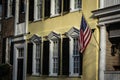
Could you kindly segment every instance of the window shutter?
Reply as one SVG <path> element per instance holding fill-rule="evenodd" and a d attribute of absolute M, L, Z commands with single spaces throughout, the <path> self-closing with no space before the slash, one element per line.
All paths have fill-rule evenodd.
<path fill-rule="evenodd" d="M 20 13 L 24 12 L 24 7 L 25 9 L 24 5 L 25 7 L 24 2 L 26 1 L 22 0 L 19 0 L 19 11 Z"/>
<path fill-rule="evenodd" d="M 13 60 L 14 56 L 13 58 L 14 54 L 14 43 L 12 41 L 10 49 L 10 64 L 13 65 Z"/>
<path fill-rule="evenodd" d="M 80 73 L 78 74 L 82 75 L 82 68 L 83 60 L 83 56 L 80 52 Z"/>
<path fill-rule="evenodd" d="M 33 21 L 34 19 L 34 0 L 29 0 L 29 21 Z"/>
<path fill-rule="evenodd" d="M 62 47 L 62 75 L 69 75 L 69 38 L 63 38 Z"/>
<path fill-rule="evenodd" d="M 59 13 L 61 13 L 62 5 L 62 0 L 59 0 L 59 6 L 60 8 Z"/>
<path fill-rule="evenodd" d="M 51 0 L 45 0 L 45 8 L 44 6 L 45 10 L 44 9 L 45 12 L 44 13 L 46 18 L 50 16 L 50 9 L 51 5 L 50 4 Z"/>
<path fill-rule="evenodd" d="M 2 63 L 5 63 L 6 49 L 6 38 L 3 38 L 2 49 Z"/>
<path fill-rule="evenodd" d="M 7 9 L 8 11 L 7 5 L 8 7 L 8 1 L 6 0 L 4 2 L 4 12 L 6 18 L 7 16 L 7 11 L 8 13 Z"/>
<path fill-rule="evenodd" d="M 12 5 L 12 15 L 15 16 L 15 0 L 13 0 Z"/>
<path fill-rule="evenodd" d="M 33 53 L 33 43 L 28 43 L 27 53 L 28 51 L 27 56 L 27 72 L 28 74 L 32 74 L 32 65 Z"/>
<path fill-rule="evenodd" d="M 61 48 L 61 40 L 59 38 L 59 42 L 58 49 L 59 47 L 58 51 L 59 49 L 58 54 L 58 75 L 60 75 L 60 60 Z"/>
<path fill-rule="evenodd" d="M 69 12 L 70 8 L 70 0 L 62 0 L 64 1 L 63 4 L 63 12 Z"/>
<path fill-rule="evenodd" d="M 48 75 L 49 73 L 49 41 L 44 41 L 43 46 L 43 70 L 42 68 L 43 72 L 42 71 L 43 75 Z"/>

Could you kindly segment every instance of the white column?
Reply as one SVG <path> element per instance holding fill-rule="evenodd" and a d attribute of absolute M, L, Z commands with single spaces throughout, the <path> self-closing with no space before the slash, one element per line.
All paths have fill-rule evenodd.
<path fill-rule="evenodd" d="M 104 80 L 104 74 L 106 62 L 106 27 L 103 25 L 101 25 L 100 28 L 100 52 L 99 65 L 99 80 Z"/>
<path fill-rule="evenodd" d="M 104 0 L 100 0 L 100 6 L 98 7 L 103 8 L 104 8 L 104 5 L 105 1 Z"/>

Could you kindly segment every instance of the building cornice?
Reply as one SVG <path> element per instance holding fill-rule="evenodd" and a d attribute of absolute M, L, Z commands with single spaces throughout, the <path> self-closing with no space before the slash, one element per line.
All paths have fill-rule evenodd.
<path fill-rule="evenodd" d="M 104 8 L 103 8 L 96 10 L 92 11 L 93 15 L 93 17 L 97 17 L 98 18 L 110 15 L 115 14 L 119 14 L 120 12 L 120 4 L 118 5 L 112 6 Z"/>

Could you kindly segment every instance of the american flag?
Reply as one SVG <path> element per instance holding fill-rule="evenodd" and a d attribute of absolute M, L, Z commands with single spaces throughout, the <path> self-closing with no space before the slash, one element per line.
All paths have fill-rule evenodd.
<path fill-rule="evenodd" d="M 91 28 L 90 30 L 89 26 L 86 21 L 84 17 L 85 16 L 82 16 L 80 29 L 79 40 L 79 45 L 80 43 L 79 49 L 80 47 L 80 51 L 82 54 L 90 41 L 92 35 Z"/>

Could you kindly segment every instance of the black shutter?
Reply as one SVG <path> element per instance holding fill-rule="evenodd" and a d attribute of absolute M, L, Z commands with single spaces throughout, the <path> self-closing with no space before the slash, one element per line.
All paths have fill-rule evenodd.
<path fill-rule="evenodd" d="M 59 6 L 60 8 L 59 13 L 61 13 L 62 5 L 62 0 L 59 0 Z"/>
<path fill-rule="evenodd" d="M 6 38 L 3 38 L 2 49 L 2 63 L 5 63 L 6 49 Z"/>
<path fill-rule="evenodd" d="M 45 13 L 45 18 L 49 17 L 50 15 L 50 9 L 51 5 L 50 4 L 51 0 L 45 0 L 45 7 L 43 8 L 45 8 L 44 12 L 45 10 L 44 15 Z"/>
<path fill-rule="evenodd" d="M 15 0 L 13 0 L 12 5 L 12 15 L 15 16 Z"/>
<path fill-rule="evenodd" d="M 14 56 L 13 58 L 14 54 L 14 43 L 12 41 L 10 48 L 10 64 L 13 65 L 13 60 Z"/>
<path fill-rule="evenodd" d="M 0 4 L 2 4 L 2 0 L 0 0 Z"/>
<path fill-rule="evenodd" d="M 43 46 L 43 70 L 42 68 L 43 72 L 42 71 L 43 75 L 49 75 L 49 41 L 44 41 Z"/>
<path fill-rule="evenodd" d="M 33 21 L 34 19 L 34 0 L 29 0 L 29 21 Z"/>
<path fill-rule="evenodd" d="M 69 12 L 70 8 L 70 0 L 62 0 L 64 1 L 63 4 L 63 12 Z"/>
<path fill-rule="evenodd" d="M 79 75 L 82 75 L 82 71 L 83 61 L 83 55 L 84 54 L 80 53 L 80 71 Z"/>
<path fill-rule="evenodd" d="M 5 17 L 7 17 L 7 13 L 8 7 L 7 9 L 8 4 L 7 6 L 8 2 L 9 1 L 5 0 L 4 3 L 4 13 Z"/>
<path fill-rule="evenodd" d="M 58 49 L 59 47 L 58 51 L 59 49 L 58 54 L 58 75 L 60 75 L 60 60 L 62 59 L 60 59 L 61 47 L 61 39 L 59 39 L 59 42 Z"/>
<path fill-rule="evenodd" d="M 28 74 L 32 74 L 32 63 L 33 51 L 33 43 L 28 43 L 27 53 L 28 51 L 27 56 L 27 72 Z"/>
<path fill-rule="evenodd" d="M 24 0 L 19 0 L 19 11 L 20 13 L 24 12 L 25 8 L 24 10 L 25 7 L 24 6 Z"/>
<path fill-rule="evenodd" d="M 69 75 L 69 38 L 63 38 L 62 47 L 62 75 Z"/>

